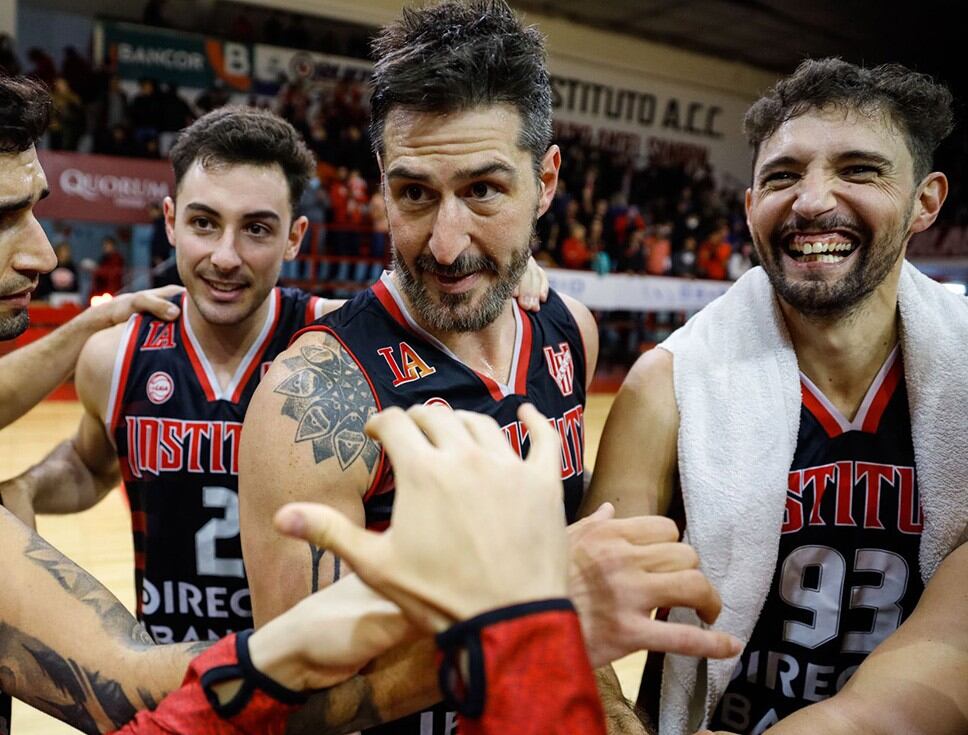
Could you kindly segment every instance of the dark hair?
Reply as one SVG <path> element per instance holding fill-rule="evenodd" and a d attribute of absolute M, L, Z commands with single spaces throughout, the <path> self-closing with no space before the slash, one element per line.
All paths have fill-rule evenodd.
<path fill-rule="evenodd" d="M 372 80 L 370 135 L 374 151 L 382 155 L 385 119 L 391 110 L 398 107 L 419 112 L 452 112 L 501 103 L 511 104 L 521 116 L 520 146 L 531 152 L 536 172 L 551 141 L 551 92 L 543 35 L 534 27 L 525 27 L 504 0 L 448 1 L 425 8 L 404 8 L 400 19 L 382 29 L 371 44 L 375 62 Z"/>
<path fill-rule="evenodd" d="M 791 76 L 781 80 L 749 109 L 744 120 L 744 131 L 754 150 L 754 166 L 760 144 L 774 133 L 785 122 L 809 111 L 836 108 L 872 115 L 885 113 L 904 135 L 914 163 L 914 174 L 917 182 L 931 171 L 934 150 L 953 128 L 952 96 L 948 89 L 925 74 L 918 73 L 898 64 L 887 64 L 868 69 L 836 58 L 803 61 Z"/>
<path fill-rule="evenodd" d="M 182 131 L 170 152 L 170 158 L 174 171 L 176 192 L 189 168 L 197 161 L 204 167 L 221 164 L 234 165 L 245 164 L 268 167 L 276 164 L 280 166 L 287 180 L 291 206 L 294 211 L 309 179 L 315 174 L 315 158 L 291 124 L 269 111 L 252 108 L 228 106 L 216 109 L 204 115 Z"/>
<path fill-rule="evenodd" d="M 29 77 L 2 75 L 0 79 L 0 154 L 18 153 L 27 150 L 42 136 L 48 126 L 51 109 L 51 99 L 45 85 Z"/>

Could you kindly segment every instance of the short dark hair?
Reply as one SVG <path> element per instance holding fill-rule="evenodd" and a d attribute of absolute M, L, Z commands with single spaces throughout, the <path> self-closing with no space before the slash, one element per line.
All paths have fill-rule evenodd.
<path fill-rule="evenodd" d="M 220 164 L 266 166 L 277 164 L 281 167 L 288 184 L 291 206 L 294 211 L 310 178 L 315 174 L 316 160 L 292 125 L 272 112 L 255 108 L 226 106 L 209 112 L 182 131 L 169 156 L 174 170 L 176 193 L 182 179 L 196 160 L 204 167 Z"/>
<path fill-rule="evenodd" d="M 374 152 L 382 156 L 385 119 L 392 109 L 401 108 L 418 112 L 450 112 L 503 103 L 512 105 L 521 116 L 520 147 L 531 151 L 536 171 L 551 142 L 551 90 L 543 36 L 534 26 L 526 27 L 503 0 L 448 0 L 426 8 L 404 8 L 400 19 L 382 29 L 371 44 L 375 62 L 372 78 L 370 135 Z"/>
<path fill-rule="evenodd" d="M 886 114 L 904 135 L 914 163 L 914 174 L 917 182 L 931 171 L 935 149 L 953 128 L 952 95 L 946 87 L 925 74 L 915 72 L 899 64 L 889 64 L 866 68 L 835 58 L 803 61 L 792 75 L 781 80 L 749 109 L 744 120 L 744 131 L 754 150 L 754 165 L 762 142 L 773 134 L 785 122 L 809 111 L 836 108 L 868 114 Z"/>
<path fill-rule="evenodd" d="M 2 75 L 0 79 L 0 154 L 18 153 L 27 150 L 42 136 L 48 126 L 51 110 L 51 99 L 47 88 L 41 83 L 29 77 Z"/>

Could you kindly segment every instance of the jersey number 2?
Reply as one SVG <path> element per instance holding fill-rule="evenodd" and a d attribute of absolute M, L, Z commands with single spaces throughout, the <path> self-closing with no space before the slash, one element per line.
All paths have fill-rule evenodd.
<path fill-rule="evenodd" d="M 205 575 L 229 577 L 245 577 L 243 559 L 218 557 L 216 551 L 216 540 L 237 538 L 240 532 L 239 503 L 237 494 L 229 488 L 218 486 L 204 486 L 203 491 L 203 505 L 207 508 L 220 508 L 224 510 L 223 518 L 213 518 L 200 528 L 195 537 L 197 571 L 199 575 Z"/>

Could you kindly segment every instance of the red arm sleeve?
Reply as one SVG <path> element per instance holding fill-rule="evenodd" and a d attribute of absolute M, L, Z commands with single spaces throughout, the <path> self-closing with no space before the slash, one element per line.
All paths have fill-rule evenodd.
<path fill-rule="evenodd" d="M 603 713 L 576 613 L 568 600 L 550 600 L 505 608 L 456 625 L 437 638 L 441 649 L 441 688 L 461 715 L 461 735 L 604 735 L 606 731 Z M 457 659 L 466 654 L 468 681 L 462 679 Z"/>
<path fill-rule="evenodd" d="M 247 634 L 227 636 L 193 660 L 180 689 L 169 694 L 154 711 L 141 711 L 131 722 L 111 735 L 172 735 L 188 733 L 205 733 L 209 735 L 281 735 L 284 731 L 288 717 L 306 698 L 302 695 L 285 688 L 255 670 L 248 658 Z M 212 685 L 230 679 L 242 679 L 243 684 L 238 694 L 227 703 L 221 705 L 209 689 Z"/>

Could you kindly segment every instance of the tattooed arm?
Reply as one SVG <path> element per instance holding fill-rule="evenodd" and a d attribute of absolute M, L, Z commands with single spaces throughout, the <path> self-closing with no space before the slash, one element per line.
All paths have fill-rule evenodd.
<path fill-rule="evenodd" d="M 0 508 L 0 553 L 3 559 L 5 592 L 0 595 L 0 689 L 88 733 L 108 732 L 128 721 L 138 709 L 153 708 L 168 692 L 178 687 L 190 660 L 201 650 L 198 643 L 155 647 L 147 633 L 117 599 L 88 574 Z"/>
<path fill-rule="evenodd" d="M 0 496 L 4 505 L 27 525 L 34 526 L 34 513 L 71 513 L 85 510 L 100 501 L 120 480 L 116 451 L 109 437 L 104 423 L 116 354 L 120 348 L 125 326 L 121 324 L 96 334 L 88 340 L 78 360 L 75 383 L 84 411 L 75 435 L 59 444 L 40 462 L 16 477 L 0 483 Z"/>
<path fill-rule="evenodd" d="M 276 510 L 288 501 L 310 500 L 334 506 L 361 526 L 364 520 L 362 497 L 375 474 L 381 451 L 363 432 L 364 423 L 377 408 L 364 374 L 336 338 L 324 331 L 306 333 L 274 362 L 249 405 L 241 439 L 239 490 L 243 549 L 250 585 L 254 620 L 258 628 L 314 591 L 332 583 L 342 571 L 339 559 L 304 542 L 278 538 L 271 521 Z"/>

